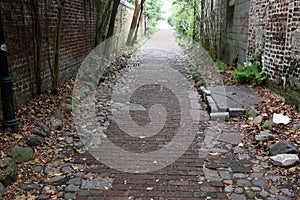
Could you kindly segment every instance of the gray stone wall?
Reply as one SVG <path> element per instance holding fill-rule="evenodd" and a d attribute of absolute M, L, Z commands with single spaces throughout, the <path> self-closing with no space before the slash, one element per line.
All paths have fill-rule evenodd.
<path fill-rule="evenodd" d="M 248 30 L 249 13 L 250 5 L 249 0 L 227 0 L 225 1 L 220 1 L 223 3 L 219 4 L 224 8 L 222 12 L 222 23 L 220 36 L 221 46 L 221 53 L 220 57 L 224 62 L 228 64 L 232 64 L 232 60 L 238 55 L 240 64 L 246 61 L 247 55 Z"/>

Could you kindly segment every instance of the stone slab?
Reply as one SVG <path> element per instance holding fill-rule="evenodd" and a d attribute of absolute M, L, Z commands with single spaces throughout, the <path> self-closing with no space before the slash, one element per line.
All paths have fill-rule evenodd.
<path fill-rule="evenodd" d="M 207 96 L 207 102 L 210 109 L 210 112 L 213 113 L 218 112 L 218 108 L 216 103 L 212 97 L 211 96 Z"/>
<path fill-rule="evenodd" d="M 255 89 L 242 86 L 237 86 L 233 85 L 235 86 L 223 86 L 209 87 L 207 88 L 211 91 L 211 95 L 219 107 L 236 108 L 243 108 L 252 107 L 256 104 L 260 103 L 262 100 L 256 93 Z"/>
<path fill-rule="evenodd" d="M 226 142 L 231 144 L 236 145 L 242 142 L 243 138 L 239 133 L 235 132 L 226 132 L 222 134 L 221 135 L 218 139 L 220 141 Z"/>

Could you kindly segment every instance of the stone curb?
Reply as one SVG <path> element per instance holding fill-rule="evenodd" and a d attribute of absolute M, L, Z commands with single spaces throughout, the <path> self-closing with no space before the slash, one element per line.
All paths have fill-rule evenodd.
<path fill-rule="evenodd" d="M 211 113 L 210 116 L 211 120 L 216 121 L 224 121 L 229 120 L 230 116 L 228 112 L 214 112 L 216 113 Z"/>
<path fill-rule="evenodd" d="M 229 120 L 230 117 L 238 117 L 245 114 L 245 109 L 241 108 L 235 108 L 219 107 L 216 102 L 211 95 L 212 93 L 211 91 L 203 86 L 202 85 L 199 89 L 203 97 L 204 101 L 205 101 L 209 108 L 210 116 L 211 120 L 216 121 L 216 120 L 223 121 Z"/>
<path fill-rule="evenodd" d="M 206 101 L 209 107 L 209 111 L 212 113 L 216 113 L 219 112 L 218 106 L 217 105 L 213 98 L 211 96 L 207 96 L 207 101 Z"/>
<path fill-rule="evenodd" d="M 241 108 L 229 108 L 229 111 L 230 117 L 237 117 L 241 116 L 245 114 L 245 109 Z"/>

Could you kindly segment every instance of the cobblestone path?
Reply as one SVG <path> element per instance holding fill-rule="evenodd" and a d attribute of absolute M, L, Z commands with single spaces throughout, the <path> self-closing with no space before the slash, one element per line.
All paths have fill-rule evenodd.
<path fill-rule="evenodd" d="M 162 30 L 157 33 L 142 46 L 131 61 L 132 65 L 118 74 L 115 81 L 99 87 L 98 100 L 102 107 L 98 111 L 97 115 L 106 136 L 113 144 L 121 149 L 133 153 L 116 155 L 110 147 L 98 152 L 109 156 L 100 156 L 106 164 L 102 164 L 89 153 L 77 154 L 75 162 L 84 169 L 84 173 L 77 173 L 68 183 L 65 193 L 65 199 L 75 198 L 79 200 L 90 199 L 133 199 L 138 200 L 155 199 L 231 199 L 235 200 L 252 199 L 290 199 L 293 194 L 290 190 L 288 180 L 284 180 L 270 171 L 268 162 L 251 154 L 241 144 L 243 138 L 240 134 L 238 125 L 233 122 L 226 122 L 222 123 L 209 120 L 204 104 L 199 102 L 199 96 L 195 91 L 188 75 L 189 63 L 180 56 L 181 50 L 177 44 L 172 32 L 168 30 Z M 179 153 L 172 149 L 164 153 L 148 158 L 140 158 L 139 154 L 146 155 L 151 152 L 164 148 L 176 138 L 176 132 L 179 128 L 182 118 L 181 113 L 186 111 L 191 114 L 187 117 L 189 125 L 183 124 L 185 134 L 176 142 L 178 150 L 185 152 L 177 159 L 175 155 Z M 114 92 L 120 94 L 132 92 L 130 110 L 130 117 L 119 115 L 125 128 L 121 128 L 115 121 L 114 110 L 126 105 L 126 101 L 118 105 L 111 101 L 114 97 Z M 157 135 L 138 135 L 142 132 L 139 128 L 131 133 L 123 134 L 129 130 L 134 130 L 135 125 L 146 127 L 152 125 L 153 130 L 162 128 Z M 147 83 L 154 80 L 153 84 L 146 87 L 132 88 L 126 87 L 137 80 Z M 160 115 L 168 114 L 162 126 L 160 120 Z M 171 161 L 164 168 L 159 159 Z M 164 110 L 160 107 L 150 107 L 158 103 L 164 106 Z M 150 170 L 155 168 L 153 164 L 162 165 L 156 170 Z M 190 143 L 188 133 L 193 135 Z M 155 113 L 149 117 L 147 111 Z M 169 84 L 170 90 L 162 85 Z M 145 166 L 136 166 L 135 162 L 140 164 Z M 79 191 L 71 189 L 79 187 Z M 136 162 L 140 159 L 144 162 Z M 132 124 L 132 119 L 136 124 Z M 178 75 L 177 70 L 182 76 Z"/>

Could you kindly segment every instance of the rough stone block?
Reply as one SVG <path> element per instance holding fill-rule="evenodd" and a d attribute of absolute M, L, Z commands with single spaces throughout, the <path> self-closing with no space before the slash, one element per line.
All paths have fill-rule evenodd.
<path fill-rule="evenodd" d="M 222 107 L 218 106 L 218 111 L 221 112 L 228 112 L 228 107 Z"/>
<path fill-rule="evenodd" d="M 207 89 L 205 89 L 204 91 L 203 89 L 203 94 L 206 96 L 211 96 L 211 91 Z"/>
<path fill-rule="evenodd" d="M 200 89 L 202 91 L 206 90 L 207 89 L 203 86 L 201 86 Z"/>
<path fill-rule="evenodd" d="M 204 101 L 207 101 L 207 97 L 210 96 L 211 96 L 211 91 L 203 86 L 199 88 L 201 89 L 200 90 L 202 95 L 204 99 Z"/>
<path fill-rule="evenodd" d="M 229 113 L 231 117 L 237 117 L 241 116 L 245 114 L 245 109 L 241 108 L 229 108 Z"/>
<path fill-rule="evenodd" d="M 210 108 L 210 112 L 213 113 L 218 112 L 218 108 L 217 105 L 211 96 L 208 96 L 206 97 L 209 108 Z"/>
<path fill-rule="evenodd" d="M 210 116 L 211 120 L 215 121 L 219 120 L 217 121 L 224 121 L 229 120 L 230 116 L 228 112 L 217 112 L 215 113 L 211 113 Z"/>

